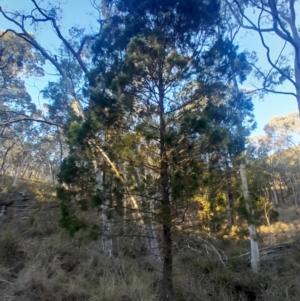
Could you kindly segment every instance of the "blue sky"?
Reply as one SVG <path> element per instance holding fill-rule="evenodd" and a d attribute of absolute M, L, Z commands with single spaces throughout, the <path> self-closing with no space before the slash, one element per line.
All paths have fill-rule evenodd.
<path fill-rule="evenodd" d="M 263 128 L 270 118 L 275 116 L 282 115 L 297 111 L 297 105 L 296 100 L 293 96 L 274 94 L 270 94 L 265 96 L 263 101 L 254 98 L 255 115 L 258 126 L 253 135 L 258 135 L 263 134 Z M 63 10 L 62 31 L 66 33 L 69 28 L 76 25 L 91 26 L 96 19 L 89 14 L 94 11 L 90 4 L 89 0 L 64 0 L 62 6 Z M 265 55 L 265 51 L 261 44 L 259 37 L 257 33 L 253 33 L 245 35 L 245 32 L 241 32 L 238 41 L 241 50 L 256 51 L 259 59 L 259 65 L 267 70 L 268 66 Z M 58 42 L 50 28 L 43 26 L 37 34 L 37 38 L 43 45 L 47 45 L 47 48 L 54 52 Z M 33 79 L 27 82 L 28 90 L 31 94 L 33 99 L 42 104 L 43 100 L 38 98 L 39 94 L 38 91 L 45 86 L 47 80 L 55 80 L 54 77 L 46 76 L 48 77 L 37 79 Z M 11 11 L 18 10 L 28 10 L 33 8 L 30 0 L 0 0 L 2 7 Z M 276 36 L 269 35 L 267 39 L 270 47 L 274 55 L 280 51 L 282 43 Z M 12 26 L 0 17 L 0 31 Z M 287 91 L 294 91 L 292 86 L 286 83 L 280 89 Z M 250 88 L 251 84 L 249 82 L 244 85 Z"/>

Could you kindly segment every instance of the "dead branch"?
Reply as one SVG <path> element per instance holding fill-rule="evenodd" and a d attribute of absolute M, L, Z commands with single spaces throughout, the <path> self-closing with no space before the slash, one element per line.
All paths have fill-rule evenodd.
<path fill-rule="evenodd" d="M 49 125 L 58 127 L 63 128 L 63 126 L 59 124 L 52 122 L 44 120 L 32 118 L 30 117 L 23 117 L 25 118 L 21 118 L 17 119 L 2 123 L 0 123 L 0 126 L 6 126 L 15 123 L 27 121 L 36 122 L 47 124 Z"/>

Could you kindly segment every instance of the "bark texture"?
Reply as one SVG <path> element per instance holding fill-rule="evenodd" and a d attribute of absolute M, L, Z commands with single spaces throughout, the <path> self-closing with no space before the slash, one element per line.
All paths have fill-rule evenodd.
<path fill-rule="evenodd" d="M 250 221 L 249 228 L 250 239 L 251 259 L 251 267 L 253 271 L 257 273 L 259 270 L 259 261 L 260 263 L 259 256 L 259 249 L 257 241 L 256 228 L 252 221 Z M 244 197 L 246 201 L 247 209 L 251 217 L 253 214 L 253 210 L 250 205 L 248 199 L 249 195 L 247 178 L 246 173 L 246 169 L 244 164 L 240 164 L 240 174 L 242 183 L 243 193 Z"/>

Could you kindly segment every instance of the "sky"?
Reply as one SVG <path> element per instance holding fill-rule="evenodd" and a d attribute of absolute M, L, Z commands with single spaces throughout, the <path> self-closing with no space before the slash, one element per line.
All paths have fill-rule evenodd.
<path fill-rule="evenodd" d="M 276 94 L 264 95 L 263 101 L 253 98 L 255 119 L 257 123 L 257 128 L 251 135 L 260 135 L 264 133 L 263 128 L 270 118 L 281 115 L 285 115 L 289 113 L 297 111 L 297 106 L 296 99 L 292 96 Z M 92 26 L 96 19 L 91 14 L 93 11 L 89 0 L 61 0 L 63 11 L 62 28 L 62 32 L 67 33 L 69 28 L 73 26 Z M 237 40 L 240 50 L 256 51 L 259 60 L 258 65 L 267 70 L 269 66 L 266 59 L 265 50 L 262 46 L 259 37 L 257 33 L 248 33 L 241 31 Z M 43 101 L 38 91 L 43 88 L 49 80 L 55 81 L 54 76 L 47 76 L 39 79 L 31 79 L 26 82 L 28 90 L 35 102 L 42 105 Z M 46 45 L 49 50 L 54 53 L 57 46 L 58 42 L 51 28 L 44 26 L 37 31 L 36 38 L 44 45 Z M 0 4 L 4 10 L 14 11 L 19 10 L 31 11 L 32 7 L 31 0 L 0 0 Z M 281 48 L 282 42 L 275 36 L 269 35 L 267 38 L 268 44 L 271 50 L 271 54 L 275 56 Z M 0 16 L 0 30 L 11 28 L 11 24 Z M 286 82 L 280 88 L 281 90 L 294 92 L 293 87 Z M 248 88 L 251 88 L 251 78 L 243 85 Z"/>

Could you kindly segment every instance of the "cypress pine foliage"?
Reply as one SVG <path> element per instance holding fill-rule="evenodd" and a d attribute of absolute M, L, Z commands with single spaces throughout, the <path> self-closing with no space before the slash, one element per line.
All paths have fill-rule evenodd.
<path fill-rule="evenodd" d="M 70 149 L 70 156 L 63 164 L 59 178 L 61 182 L 69 185 L 69 190 L 60 187 L 63 217 L 62 225 L 70 230 L 72 234 L 84 225 L 80 222 L 76 223 L 74 205 L 71 195 L 76 195 L 77 205 L 89 200 L 98 205 L 105 204 L 123 215 L 125 207 L 131 210 L 126 216 L 144 219 L 139 225 L 150 225 L 154 221 L 161 233 L 162 244 L 159 249 L 163 264 L 163 300 L 173 300 L 173 287 L 172 272 L 173 268 L 172 237 L 173 228 L 183 220 L 190 203 L 195 195 L 199 191 L 200 177 L 205 171 L 209 154 L 212 164 L 217 164 L 219 154 L 225 146 L 230 147 L 232 136 L 226 127 L 234 123 L 234 116 L 230 110 L 231 106 L 228 102 L 230 91 L 228 84 L 232 79 L 230 60 L 234 59 L 242 61 L 239 73 L 242 80 L 248 71 L 245 57 L 236 55 L 237 50 L 231 43 L 222 37 L 219 15 L 219 2 L 215 0 L 210 1 L 198 0 L 106 0 L 102 7 L 107 19 L 101 35 L 94 45 L 94 69 L 90 72 L 89 83 L 90 102 L 86 112 L 86 121 L 81 125 L 75 120 L 69 123 L 66 133 L 69 139 Z M 96 187 L 97 178 L 92 167 L 95 163 L 102 172 L 102 190 Z M 136 215 L 137 207 L 132 207 L 125 200 L 125 195 L 139 201 L 141 213 Z M 105 162 L 102 154 L 96 151 L 99 144 L 109 155 Z M 110 190 L 110 202 L 106 202 Z M 151 225 L 152 233 L 156 232 Z"/>

